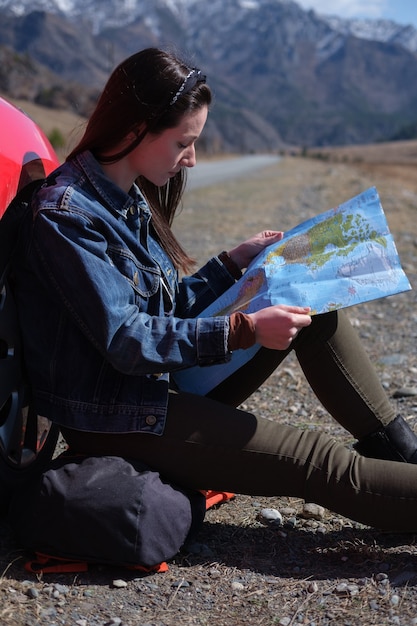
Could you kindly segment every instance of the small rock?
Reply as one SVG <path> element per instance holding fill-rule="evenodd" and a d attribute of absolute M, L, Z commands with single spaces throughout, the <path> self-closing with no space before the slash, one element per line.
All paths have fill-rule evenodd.
<path fill-rule="evenodd" d="M 313 581 L 314 582 L 310 582 L 307 588 L 308 593 L 314 593 L 318 591 L 318 586 L 317 582 Z"/>
<path fill-rule="evenodd" d="M 290 507 L 285 507 L 280 509 L 283 516 L 292 517 L 296 516 L 296 511 L 294 508 Z"/>
<path fill-rule="evenodd" d="M 258 518 L 262 523 L 267 524 L 281 526 L 283 522 L 282 514 L 276 509 L 272 508 L 264 508 L 259 512 Z"/>
<path fill-rule="evenodd" d="M 394 606 L 398 606 L 398 605 L 400 602 L 400 597 L 396 594 L 395 594 L 391 596 L 390 603 Z"/>
<path fill-rule="evenodd" d="M 180 581 L 176 581 L 171 584 L 171 587 L 175 587 L 176 589 L 180 589 L 189 587 L 190 585 L 191 584 L 187 581 L 183 579 Z"/>
<path fill-rule="evenodd" d="M 341 583 L 337 585 L 335 589 L 335 593 L 339 595 L 343 595 L 345 596 L 349 595 L 349 592 L 347 583 Z"/>
<path fill-rule="evenodd" d="M 325 514 L 325 510 L 322 506 L 312 503 L 305 503 L 302 512 L 302 516 L 307 519 L 323 520 Z"/>
<path fill-rule="evenodd" d="M 394 398 L 409 397 L 416 396 L 417 394 L 417 387 L 401 387 L 394 392 L 392 397 Z"/>
<path fill-rule="evenodd" d="M 27 591 L 27 596 L 30 598 L 35 599 L 39 597 L 39 590 L 34 587 L 30 587 Z"/>
<path fill-rule="evenodd" d="M 233 581 L 231 585 L 232 590 L 236 592 L 240 592 L 244 590 L 244 586 L 241 582 L 235 581 Z"/>
<path fill-rule="evenodd" d="M 125 580 L 121 579 L 116 579 L 112 581 L 112 586 L 116 588 L 123 588 L 127 587 L 127 583 Z"/>
<path fill-rule="evenodd" d="M 220 577 L 221 576 L 221 572 L 218 570 L 214 568 L 211 568 L 208 572 L 211 578 L 215 578 L 215 579 Z"/>
<path fill-rule="evenodd" d="M 388 355 L 384 357 L 379 358 L 379 362 L 385 365 L 390 365 L 388 366 L 397 365 L 401 365 L 405 363 L 408 359 L 406 355 L 396 353 L 398 354 L 394 354 Z"/>
<path fill-rule="evenodd" d="M 296 528 L 298 523 L 298 521 L 296 517 L 291 517 L 287 519 L 285 525 L 288 528 Z"/>

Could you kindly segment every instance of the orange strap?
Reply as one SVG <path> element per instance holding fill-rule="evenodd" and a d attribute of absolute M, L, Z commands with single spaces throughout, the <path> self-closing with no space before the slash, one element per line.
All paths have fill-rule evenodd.
<path fill-rule="evenodd" d="M 88 571 L 89 564 L 84 561 L 73 560 L 65 558 L 61 558 L 36 552 L 35 554 L 36 558 L 32 561 L 28 561 L 24 566 L 26 571 L 37 574 L 54 573 L 75 573 Z M 127 566 L 127 569 L 143 571 L 147 573 L 162 573 L 168 571 L 168 565 L 165 561 L 152 567 L 147 567 L 140 565 L 131 565 Z"/>
<path fill-rule="evenodd" d="M 34 573 L 59 573 L 80 572 L 88 571 L 88 565 L 86 562 L 54 557 L 40 553 L 36 553 L 36 558 L 33 560 L 25 563 L 25 570 Z"/>
<path fill-rule="evenodd" d="M 202 492 L 206 499 L 206 510 L 216 505 L 232 499 L 235 497 L 235 493 L 217 491 L 211 490 L 202 491 Z"/>

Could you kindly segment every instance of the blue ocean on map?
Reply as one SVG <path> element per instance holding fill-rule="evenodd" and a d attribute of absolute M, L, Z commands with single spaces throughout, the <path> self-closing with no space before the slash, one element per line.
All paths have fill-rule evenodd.
<path fill-rule="evenodd" d="M 312 316 L 411 290 L 411 286 L 403 270 L 376 188 L 372 187 L 359 195 L 336 207 L 307 220 L 286 233 L 281 241 L 266 248 L 248 267 L 242 278 L 238 281 L 203 312 L 201 316 L 227 315 L 237 310 L 250 313 L 271 305 L 282 304 L 311 307 Z M 252 349 L 235 351 L 229 363 L 201 368 L 197 366 L 175 373 L 174 380 L 180 389 L 204 395 L 249 360 L 260 348 L 255 345 Z"/>

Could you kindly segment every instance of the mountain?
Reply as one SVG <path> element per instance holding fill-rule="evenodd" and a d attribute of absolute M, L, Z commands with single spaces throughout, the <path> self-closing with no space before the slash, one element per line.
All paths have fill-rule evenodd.
<path fill-rule="evenodd" d="M 412 52 L 417 52 L 417 31 L 411 24 L 405 25 L 401 25 L 391 20 L 377 19 L 379 20 L 361 19 L 343 19 L 336 16 L 322 16 L 322 19 L 327 22 L 332 29 L 346 35 L 352 35 L 360 38 L 388 43 L 397 44 L 407 49 Z"/>
<path fill-rule="evenodd" d="M 47 101 L 53 106 L 66 100 L 69 106 L 85 113 L 113 67 L 126 56 L 146 46 L 159 46 L 177 49 L 192 63 L 203 69 L 216 96 L 205 136 L 206 147 L 213 149 L 252 151 L 276 149 L 288 145 L 315 146 L 375 142 L 398 134 L 403 127 L 411 127 L 417 119 L 417 32 L 412 26 L 402 26 L 386 21 L 348 21 L 307 11 L 291 0 L 129 0 L 0 0 L 0 54 L 14 56 L 19 63 L 20 71 L 0 69 L 0 90 L 16 97 L 15 89 L 23 89 L 24 75 L 29 80 L 25 88 L 37 102 Z M 21 70 L 25 62 L 37 67 L 36 73 Z M 9 80 L 9 70 L 16 77 Z"/>

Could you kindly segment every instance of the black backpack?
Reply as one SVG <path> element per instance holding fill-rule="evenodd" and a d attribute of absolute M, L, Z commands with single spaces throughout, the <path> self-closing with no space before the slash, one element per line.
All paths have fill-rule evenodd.
<path fill-rule="evenodd" d="M 80 571 L 86 569 L 89 563 L 120 565 L 148 571 L 165 571 L 166 561 L 172 558 L 204 520 L 206 508 L 230 498 L 233 494 L 182 489 L 167 482 L 156 472 L 139 462 L 111 456 L 74 457 L 67 452 L 52 460 L 59 432 L 57 427 L 38 415 L 31 404 L 30 387 L 25 376 L 16 308 L 12 289 L 13 261 L 18 245 L 21 225 L 30 206 L 30 200 L 34 192 L 44 181 L 35 181 L 27 185 L 10 204 L 0 222 L 0 504 L 4 512 L 8 506 L 9 520 L 21 545 L 36 554 L 36 559 L 28 562 L 25 568 L 34 572 Z"/>
<path fill-rule="evenodd" d="M 42 184 L 44 180 L 37 180 L 27 184 L 16 196 L 9 205 L 0 221 L 0 513 L 5 513 L 12 493 L 36 470 L 42 469 L 50 460 L 54 451 L 58 435 L 58 429 L 47 420 L 37 415 L 32 406 L 30 395 L 30 387 L 27 383 L 23 362 L 21 340 L 16 308 L 12 286 L 12 270 L 13 258 L 17 251 L 21 225 L 29 207 L 30 200 L 35 190 Z"/>
<path fill-rule="evenodd" d="M 27 563 L 28 570 L 56 571 L 57 558 L 62 572 L 64 562 L 72 571 L 86 568 L 89 563 L 120 565 L 148 571 L 161 571 L 165 562 L 175 556 L 188 538 L 196 532 L 204 520 L 206 508 L 206 496 L 200 491 L 183 489 L 163 480 L 159 474 L 140 462 L 112 456 L 75 456 L 65 453 L 50 463 L 50 468 L 15 492 L 10 509 L 9 518 L 21 545 L 37 555 L 37 560 Z"/>

